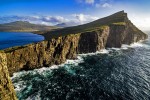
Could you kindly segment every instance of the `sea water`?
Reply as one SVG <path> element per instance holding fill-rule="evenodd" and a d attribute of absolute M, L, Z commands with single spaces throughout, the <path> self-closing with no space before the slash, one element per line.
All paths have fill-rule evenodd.
<path fill-rule="evenodd" d="M 40 35 L 35 34 L 26 32 L 0 32 L 0 49 L 4 49 L 15 46 L 20 46 L 32 43 L 34 43 L 44 40 L 44 37 Z"/>
<path fill-rule="evenodd" d="M 21 100 L 150 100 L 150 39 L 147 40 L 140 43 L 135 43 L 129 46 L 127 45 L 123 45 L 122 48 L 109 48 L 105 50 L 101 51 L 95 53 L 83 54 L 78 55 L 78 59 L 74 60 L 68 60 L 63 64 L 58 66 L 56 65 L 52 66 L 49 68 L 45 68 L 37 69 L 30 71 L 24 71 L 13 74 L 12 80 L 14 84 L 15 89 L 17 93 L 17 97 Z"/>

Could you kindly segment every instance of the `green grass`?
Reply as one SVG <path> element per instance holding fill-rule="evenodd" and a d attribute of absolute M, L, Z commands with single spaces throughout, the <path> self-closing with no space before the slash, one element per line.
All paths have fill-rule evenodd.
<path fill-rule="evenodd" d="M 124 22 L 118 22 L 114 23 L 111 24 L 115 25 L 126 25 L 126 23 Z"/>
<path fill-rule="evenodd" d="M 113 23 L 117 25 L 121 25 L 125 23 L 122 22 L 125 22 L 127 17 L 127 14 L 122 11 L 117 13 L 116 13 L 107 17 L 100 19 L 97 20 L 89 23 L 77 26 L 69 27 L 61 29 L 59 29 L 52 31 L 47 32 L 44 34 L 42 35 L 47 39 L 54 38 L 56 37 L 63 36 L 71 34 L 74 34 L 87 32 L 94 31 L 99 29 L 103 29 L 107 27 L 105 26 L 109 26 L 113 24 Z"/>

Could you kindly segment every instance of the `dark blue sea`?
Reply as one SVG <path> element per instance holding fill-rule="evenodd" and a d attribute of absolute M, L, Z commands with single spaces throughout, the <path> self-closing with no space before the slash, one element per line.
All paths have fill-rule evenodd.
<path fill-rule="evenodd" d="M 150 39 L 139 43 L 135 43 L 131 45 L 123 45 L 122 48 L 108 48 L 104 50 L 94 53 L 86 54 L 82 54 L 78 55 L 78 59 L 74 60 L 68 60 L 63 64 L 58 66 L 56 65 L 52 66 L 49 68 L 45 68 L 37 69 L 30 71 L 24 71 L 14 74 L 12 78 L 19 100 L 150 100 Z"/>
<path fill-rule="evenodd" d="M 28 44 L 38 42 L 44 40 L 44 37 L 43 36 L 31 33 L 23 32 L 0 32 L 0 49 L 4 49 L 15 46 L 19 46 Z"/>

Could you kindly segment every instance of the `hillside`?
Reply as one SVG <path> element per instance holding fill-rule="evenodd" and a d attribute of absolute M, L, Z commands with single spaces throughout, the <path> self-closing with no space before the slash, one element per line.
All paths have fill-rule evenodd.
<path fill-rule="evenodd" d="M 121 12 L 118 12 L 109 16 L 99 19 L 90 23 L 85 24 L 77 26 L 69 27 L 61 29 L 51 31 L 47 32 L 44 34 L 43 35 L 48 38 L 60 36 L 71 34 L 82 33 L 94 30 L 96 30 L 103 27 L 108 26 L 115 25 L 119 25 L 130 26 L 130 27 L 134 33 L 135 32 L 136 32 L 140 34 L 143 34 L 143 32 L 137 28 L 137 27 L 133 25 L 131 21 L 128 19 L 127 15 L 128 14 L 123 11 L 119 11 Z"/>
<path fill-rule="evenodd" d="M 27 32 L 40 31 L 50 31 L 51 29 L 55 29 L 58 27 L 51 26 L 39 25 L 30 23 L 26 21 L 15 21 L 17 22 L 13 22 L 4 24 L 0 24 L 0 31 L 4 32 L 5 31 L 9 31 L 10 32 L 12 31 L 21 32 L 19 31 L 23 32 L 21 31 L 25 32 L 23 31 Z"/>

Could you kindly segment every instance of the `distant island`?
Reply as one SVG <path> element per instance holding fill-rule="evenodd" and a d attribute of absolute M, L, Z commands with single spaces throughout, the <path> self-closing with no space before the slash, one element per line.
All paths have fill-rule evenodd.
<path fill-rule="evenodd" d="M 135 26 L 132 23 L 128 18 L 126 13 L 123 11 L 121 11 L 114 14 L 87 24 L 59 29 L 57 29 L 41 33 L 45 38 L 45 40 L 44 41 L 23 46 L 15 47 L 4 50 L 1 50 L 0 55 L 0 80 L 1 82 L 0 87 L 2 87 L 2 94 L 1 92 L 0 98 L 7 96 L 8 98 L 12 98 L 12 100 L 16 100 L 15 92 L 14 92 L 12 84 L 10 80 L 9 75 L 11 75 L 16 72 L 24 70 L 30 70 L 40 68 L 44 66 L 44 67 L 48 67 L 52 65 L 57 65 L 63 63 L 68 59 L 75 59 L 77 58 L 77 54 L 85 53 L 89 53 L 99 51 L 106 48 L 117 47 L 121 47 L 122 44 L 127 44 L 129 45 L 133 43 L 138 41 L 147 39 L 148 35 L 144 33 Z M 38 26 L 31 24 L 27 22 L 16 22 L 11 24 L 11 29 L 8 28 L 9 24 L 3 25 L 0 26 L 0 30 L 7 31 L 5 30 L 13 31 L 18 29 L 21 30 L 29 30 L 28 28 L 35 30 L 45 31 L 48 28 L 45 26 Z M 21 25 L 19 24 L 22 23 Z M 30 27 L 33 26 L 32 28 Z M 45 27 L 46 29 L 43 28 Z"/>
<path fill-rule="evenodd" d="M 56 29 L 58 27 L 54 26 L 49 26 L 43 25 L 33 24 L 27 21 L 16 21 L 14 22 L 7 23 L 3 24 L 0 24 L 0 31 L 3 32 L 28 32 L 43 31 L 49 31 L 53 29 Z"/>

